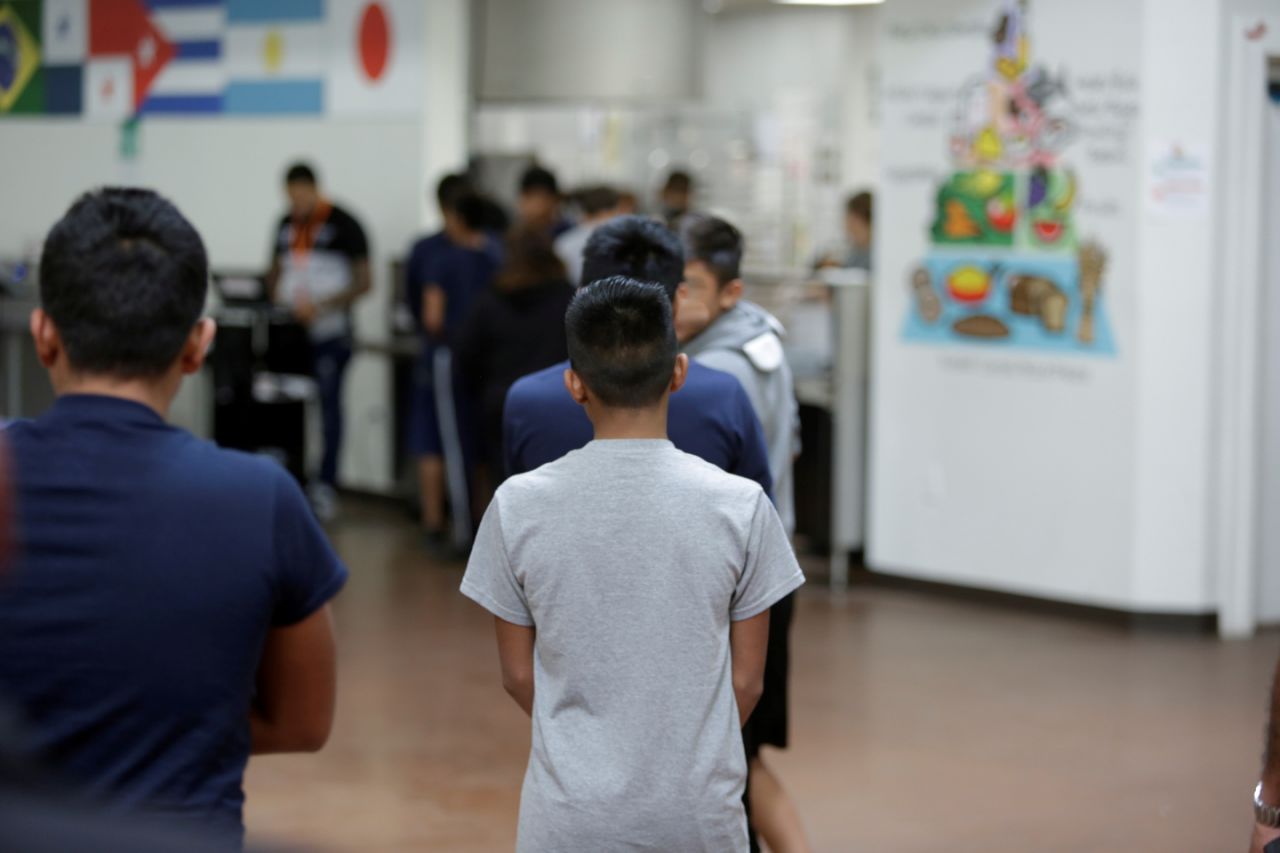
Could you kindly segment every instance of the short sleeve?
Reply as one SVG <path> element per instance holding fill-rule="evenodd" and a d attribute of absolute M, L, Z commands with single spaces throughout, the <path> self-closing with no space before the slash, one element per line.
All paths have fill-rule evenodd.
<path fill-rule="evenodd" d="M 773 483 L 762 425 L 746 393 L 738 382 L 734 382 L 735 392 L 732 396 L 732 415 L 738 439 L 737 457 L 729 472 L 756 482 L 772 499 Z"/>
<path fill-rule="evenodd" d="M 782 523 L 776 511 L 762 492 L 758 496 L 750 529 L 744 569 L 735 590 L 730 619 L 737 621 L 748 619 L 761 613 L 803 584 L 804 578 Z"/>
<path fill-rule="evenodd" d="M 523 417 L 525 406 L 522 390 L 523 379 L 517 381 L 508 391 L 504 402 L 502 423 L 503 443 L 502 453 L 505 473 L 508 477 L 523 473 L 530 469 L 523 459 L 523 450 L 526 432 L 525 421 Z"/>
<path fill-rule="evenodd" d="M 522 586 L 516 577 L 508 559 L 502 528 L 499 496 L 492 501 L 482 521 L 475 540 L 461 586 L 461 592 L 497 617 L 516 625 L 530 627 L 534 624 Z"/>
<path fill-rule="evenodd" d="M 328 541 L 296 482 L 281 469 L 276 477 L 274 516 L 274 559 L 275 603 L 272 619 L 274 626 L 287 626 L 301 622 L 333 598 L 345 584 L 349 573 Z"/>
<path fill-rule="evenodd" d="M 347 214 L 342 217 L 339 250 L 353 261 L 361 260 L 369 257 L 369 251 L 367 238 L 363 228 L 353 216 Z"/>

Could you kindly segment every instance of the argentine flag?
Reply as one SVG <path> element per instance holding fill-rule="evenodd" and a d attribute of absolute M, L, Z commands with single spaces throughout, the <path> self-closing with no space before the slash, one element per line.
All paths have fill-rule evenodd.
<path fill-rule="evenodd" d="M 229 3 L 225 0 L 146 0 L 152 22 L 176 48 L 176 55 L 157 75 L 139 109 L 146 114 L 214 114 L 222 111 L 227 75 L 223 38 Z"/>
<path fill-rule="evenodd" d="M 226 10 L 225 50 L 228 78 L 223 97 L 223 111 L 234 114 L 320 114 L 324 108 L 326 40 L 324 5 L 322 0 L 225 0 Z"/>

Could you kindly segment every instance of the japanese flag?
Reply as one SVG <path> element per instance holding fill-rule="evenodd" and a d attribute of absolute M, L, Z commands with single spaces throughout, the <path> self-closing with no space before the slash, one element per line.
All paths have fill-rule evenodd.
<path fill-rule="evenodd" d="M 422 53 L 426 23 L 426 4 L 411 0 L 330 0 L 328 7 L 329 44 L 332 51 L 326 86 L 326 111 L 334 115 L 412 115 L 423 111 L 425 62 Z"/>

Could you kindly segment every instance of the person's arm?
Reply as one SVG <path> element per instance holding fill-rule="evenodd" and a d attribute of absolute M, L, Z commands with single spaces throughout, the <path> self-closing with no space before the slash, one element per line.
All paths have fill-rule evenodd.
<path fill-rule="evenodd" d="M 277 291 L 282 271 L 282 266 L 278 255 L 274 255 L 272 259 L 271 263 L 265 278 L 266 296 L 269 302 L 275 303 L 276 299 Z"/>
<path fill-rule="evenodd" d="M 761 613 L 748 619 L 731 622 L 730 637 L 732 672 L 732 682 L 741 724 L 745 725 L 755 708 L 763 692 L 763 682 L 769 631 L 770 612 L 766 609 Z"/>
<path fill-rule="evenodd" d="M 317 303 L 317 309 L 321 311 L 330 311 L 348 308 L 372 289 L 371 269 L 368 257 L 362 257 L 351 260 L 351 277 L 352 283 L 349 288 L 335 295 Z"/>
<path fill-rule="evenodd" d="M 498 649 L 501 666 L 503 687 L 527 715 L 532 716 L 534 693 L 534 668 L 533 663 L 536 628 L 513 624 L 495 616 Z"/>
<path fill-rule="evenodd" d="M 1261 799 L 1263 803 L 1273 806 L 1280 806 L 1280 663 L 1278 661 L 1272 685 L 1269 716 L 1265 737 L 1263 764 L 1261 776 Z M 1250 853 L 1262 853 L 1265 846 L 1272 841 L 1280 839 L 1280 828 L 1267 827 L 1255 821 Z"/>
<path fill-rule="evenodd" d="M 428 283 L 423 292 L 422 319 L 423 327 L 431 338 L 439 338 L 443 335 L 445 323 L 447 303 L 447 297 L 443 288 L 434 283 Z"/>
<path fill-rule="evenodd" d="M 318 751 L 327 741 L 332 727 L 336 690 L 336 654 L 330 607 L 325 605 L 295 625 L 273 628 L 268 635 L 257 674 L 257 691 L 250 714 L 253 754 Z"/>

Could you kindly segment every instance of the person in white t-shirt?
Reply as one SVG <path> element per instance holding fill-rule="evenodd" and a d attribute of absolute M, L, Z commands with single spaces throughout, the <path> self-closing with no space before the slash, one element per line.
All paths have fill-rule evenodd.
<path fill-rule="evenodd" d="M 531 754 L 521 797 L 518 852 L 599 853 L 643 850 L 694 853 L 745 853 L 749 847 L 743 797 L 747 768 L 741 729 L 761 695 L 771 606 L 804 582 L 779 516 L 761 486 L 676 449 L 666 436 L 668 400 L 684 383 L 689 359 L 678 351 L 669 296 L 657 285 L 614 276 L 580 288 L 565 318 L 571 366 L 564 374 L 568 392 L 584 407 L 594 427 L 595 441 L 553 462 L 505 481 L 484 517 L 460 590 L 495 616 L 504 687 L 533 721 Z"/>

